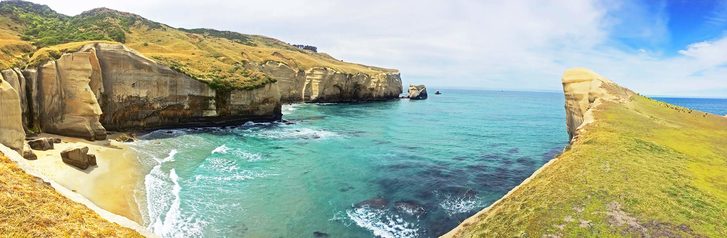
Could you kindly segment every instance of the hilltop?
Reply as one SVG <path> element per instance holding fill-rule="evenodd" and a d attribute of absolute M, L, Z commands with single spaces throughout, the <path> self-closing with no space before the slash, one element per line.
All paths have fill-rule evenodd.
<path fill-rule="evenodd" d="M 727 236 L 727 132 L 727 119 L 722 117 L 661 102 L 636 94 L 589 70 L 572 68 L 563 75 L 568 129 L 573 138 L 569 147 L 559 156 L 551 161 L 503 198 L 462 223 L 459 227 L 445 236 L 451 237 L 491 237 L 495 236 L 542 237 L 723 237 Z"/>
<path fill-rule="evenodd" d="M 299 48 L 279 40 L 262 36 L 210 29 L 183 29 L 152 21 L 138 15 L 105 8 L 92 9 L 75 16 L 67 16 L 56 12 L 47 6 L 16 0 L 0 2 L 0 49 L 4 54 L 0 58 L 0 68 L 20 67 L 39 64 L 49 59 L 57 59 L 62 53 L 76 51 L 84 44 L 101 41 L 122 43 L 146 56 L 166 65 L 173 69 L 219 88 L 244 89 L 253 89 L 277 81 L 258 66 L 270 61 L 281 62 L 294 69 L 305 71 L 315 68 L 327 68 L 341 73 L 374 75 L 384 73 L 398 73 L 394 70 L 344 62 L 326 54 Z"/>

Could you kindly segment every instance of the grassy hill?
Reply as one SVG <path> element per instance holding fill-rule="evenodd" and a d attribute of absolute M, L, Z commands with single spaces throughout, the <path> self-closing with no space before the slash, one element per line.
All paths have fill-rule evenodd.
<path fill-rule="evenodd" d="M 593 123 L 587 125 L 570 147 L 529 181 L 512 191 L 510 195 L 470 220 L 456 233 L 455 237 L 709 237 L 727 237 L 727 118 L 675 106 L 640 96 L 634 96 L 626 103 L 606 102 L 595 109 Z"/>
<path fill-rule="evenodd" d="M 13 162 L 0 153 L 0 181 L 0 225 L 1 237 L 143 237 L 136 232 L 106 220 L 84 205 L 70 201 L 41 180 L 27 174 Z"/>
<path fill-rule="evenodd" d="M 28 64 L 37 64 L 50 57 L 59 57 L 60 53 L 77 49 L 83 42 L 98 41 L 111 41 L 125 44 L 131 48 L 174 69 L 217 87 L 248 89 L 256 88 L 275 81 L 254 67 L 267 61 L 278 61 L 300 70 L 306 70 L 316 67 L 327 67 L 340 72 L 373 74 L 397 71 L 340 61 L 325 54 L 299 49 L 287 43 L 267 37 L 207 29 L 188 29 L 176 28 L 149 20 L 137 15 L 104 8 L 93 9 L 74 16 L 67 16 L 58 13 L 46 6 L 22 1 L 2 1 L 0 5 L 0 51 L 6 54 L 0 57 L 0 67 L 6 68 Z M 32 56 L 40 49 L 41 56 Z"/>

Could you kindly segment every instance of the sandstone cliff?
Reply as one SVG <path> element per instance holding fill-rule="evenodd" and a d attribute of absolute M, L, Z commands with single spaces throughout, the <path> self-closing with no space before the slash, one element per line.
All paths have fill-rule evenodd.
<path fill-rule="evenodd" d="M 2 77 L 0 80 L 0 113 L 0 138 L 0 143 L 5 145 L 12 149 L 20 152 L 23 150 L 25 135 L 22 125 L 22 118 L 21 101 L 15 88 Z"/>
<path fill-rule="evenodd" d="M 628 89 L 620 87 L 611 81 L 601 76 L 590 70 L 583 68 L 574 68 L 566 71 L 563 76 L 562 81 L 565 98 L 566 121 L 568 133 L 571 139 L 576 136 L 578 128 L 593 121 L 593 117 L 591 109 L 605 101 L 624 102 L 636 94 Z"/>
<path fill-rule="evenodd" d="M 293 68 L 282 62 L 272 61 L 268 61 L 258 66 L 259 70 L 277 81 L 283 103 L 306 102 L 349 102 L 383 100 L 397 98 L 402 91 L 400 75 L 398 72 L 383 72 L 367 74 L 365 73 L 349 73 L 341 72 L 331 68 L 323 67 L 316 67 L 306 70 Z"/>

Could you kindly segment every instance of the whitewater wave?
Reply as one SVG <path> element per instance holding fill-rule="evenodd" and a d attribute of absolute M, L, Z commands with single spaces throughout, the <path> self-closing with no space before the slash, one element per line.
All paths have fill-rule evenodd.
<path fill-rule="evenodd" d="M 284 115 L 288 115 L 294 112 L 300 104 L 286 104 L 281 106 L 281 113 Z"/>
<path fill-rule="evenodd" d="M 182 188 L 179 182 L 179 178 L 175 169 L 171 169 L 167 175 L 162 169 L 162 165 L 168 162 L 173 161 L 178 151 L 172 149 L 165 159 L 153 159 L 160 163 L 153 167 L 149 174 L 145 176 L 145 184 L 147 199 L 147 209 L 150 221 L 148 228 L 162 237 L 201 237 L 203 229 L 206 224 L 205 222 L 197 219 L 193 216 L 183 216 L 181 213 L 181 199 L 180 195 Z"/>
<path fill-rule="evenodd" d="M 414 223 L 409 223 L 400 216 L 387 209 L 381 209 L 371 208 L 367 206 L 363 206 L 350 209 L 346 211 L 347 217 L 357 225 L 370 231 L 377 237 L 392 238 L 406 238 L 419 237 L 419 227 Z"/>
<path fill-rule="evenodd" d="M 262 160 L 262 155 L 257 153 L 251 153 L 237 148 L 233 148 L 227 147 L 224 143 L 223 145 L 216 147 L 210 154 L 232 155 L 238 158 L 241 158 L 251 162 Z"/>
<path fill-rule="evenodd" d="M 278 130 L 261 130 L 254 134 L 256 136 L 271 139 L 326 139 L 339 136 L 337 133 L 323 130 L 319 130 L 308 128 L 282 128 Z"/>
<path fill-rule="evenodd" d="M 456 195 L 447 194 L 443 195 L 443 200 L 438 205 L 446 212 L 448 216 L 452 216 L 457 214 L 466 213 L 470 212 L 483 206 L 482 205 L 479 200 L 476 196 Z"/>
<path fill-rule="evenodd" d="M 279 174 L 268 173 L 264 172 L 259 172 L 247 170 L 243 170 L 231 175 L 218 176 L 198 175 L 194 176 L 195 182 L 204 181 L 214 181 L 221 182 L 238 181 L 253 180 L 251 179 L 263 178 L 271 176 L 275 176 Z"/>

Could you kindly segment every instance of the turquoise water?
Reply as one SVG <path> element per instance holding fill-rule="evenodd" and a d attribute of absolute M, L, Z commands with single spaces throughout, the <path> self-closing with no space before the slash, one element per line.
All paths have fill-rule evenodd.
<path fill-rule="evenodd" d="M 727 115 L 727 99 L 701 98 L 675 98 L 657 97 L 653 99 L 658 100 L 672 104 L 681 106 L 714 114 L 721 115 Z"/>
<path fill-rule="evenodd" d="M 153 131 L 132 144 L 141 152 L 143 163 L 151 170 L 145 179 L 146 194 L 140 200 L 147 213 L 146 225 L 164 237 L 434 237 L 454 228 L 459 222 L 495 201 L 562 150 L 567 143 L 562 93 L 475 91 L 443 90 L 444 95 L 433 95 L 426 101 L 411 101 L 405 100 L 359 104 L 301 104 L 284 106 L 284 118 L 292 123 L 248 124 L 236 127 Z"/>

